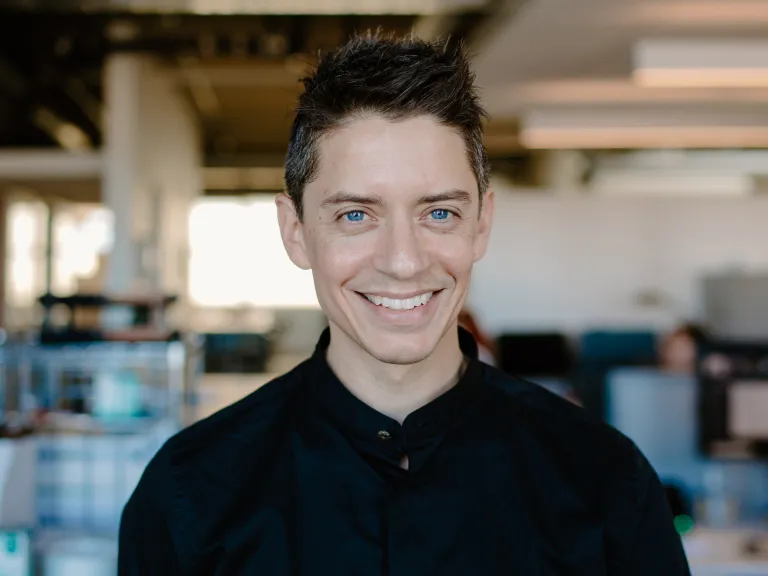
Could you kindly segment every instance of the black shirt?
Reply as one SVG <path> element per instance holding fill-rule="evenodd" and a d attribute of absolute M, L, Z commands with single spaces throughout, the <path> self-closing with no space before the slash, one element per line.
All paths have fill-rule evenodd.
<path fill-rule="evenodd" d="M 175 435 L 155 456 L 123 512 L 120 535 L 119 576 L 178 576 L 246 575 L 269 576 L 438 576 L 500 575 L 543 576 L 682 576 L 690 574 L 659 480 L 646 460 L 630 441 L 613 429 L 588 417 L 582 410 L 535 385 L 509 377 L 477 360 L 477 349 L 469 333 L 460 332 L 460 343 L 470 362 L 458 385 L 398 423 L 374 410 L 353 396 L 333 374 L 324 357 L 330 338 L 326 330 L 312 358 L 237 403 Z M 408 470 L 401 468 L 402 456 L 408 456 Z"/>

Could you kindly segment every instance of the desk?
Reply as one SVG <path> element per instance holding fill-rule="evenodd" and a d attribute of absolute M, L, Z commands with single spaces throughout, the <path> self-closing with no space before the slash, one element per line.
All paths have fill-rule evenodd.
<path fill-rule="evenodd" d="M 760 562 L 756 562 L 747 560 L 736 560 L 722 563 L 704 564 L 691 564 L 692 576 L 768 576 L 768 560 Z"/>

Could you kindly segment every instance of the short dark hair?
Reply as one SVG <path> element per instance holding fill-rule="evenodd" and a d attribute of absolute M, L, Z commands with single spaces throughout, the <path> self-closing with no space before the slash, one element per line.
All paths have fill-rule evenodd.
<path fill-rule="evenodd" d="M 679 335 L 688 337 L 698 346 L 705 344 L 710 338 L 707 328 L 703 325 L 692 322 L 688 322 L 679 326 L 673 331 L 672 335 L 675 336 Z"/>
<path fill-rule="evenodd" d="M 430 42 L 413 36 L 399 37 L 369 32 L 354 37 L 343 46 L 321 57 L 313 72 L 303 79 L 304 91 L 298 102 L 285 162 L 285 179 L 287 191 L 296 207 L 300 219 L 303 215 L 302 197 L 305 187 L 316 176 L 319 160 L 317 142 L 321 136 L 343 125 L 351 119 L 368 114 L 377 114 L 394 121 L 425 115 L 433 116 L 441 123 L 458 131 L 465 142 L 470 164 L 477 181 L 481 200 L 489 181 L 489 162 L 483 142 L 483 120 L 489 118 L 480 103 L 466 50 L 462 43 Z"/>

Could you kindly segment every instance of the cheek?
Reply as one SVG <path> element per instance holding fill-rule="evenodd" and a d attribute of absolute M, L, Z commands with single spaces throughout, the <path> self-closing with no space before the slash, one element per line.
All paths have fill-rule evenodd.
<path fill-rule="evenodd" d="M 472 242 L 460 237 L 452 237 L 437 240 L 439 241 L 431 243 L 431 251 L 434 261 L 459 281 L 463 280 L 471 271 L 475 260 Z"/>
<path fill-rule="evenodd" d="M 325 239 L 325 241 L 312 243 L 311 258 L 316 276 L 328 282 L 332 281 L 338 284 L 345 282 L 356 275 L 366 266 L 370 252 L 370 248 L 362 239 L 348 238 Z"/>
<path fill-rule="evenodd" d="M 692 360 L 695 356 L 695 351 L 694 346 L 686 342 L 681 344 L 679 348 L 679 352 L 678 353 L 680 357 L 686 360 Z"/>

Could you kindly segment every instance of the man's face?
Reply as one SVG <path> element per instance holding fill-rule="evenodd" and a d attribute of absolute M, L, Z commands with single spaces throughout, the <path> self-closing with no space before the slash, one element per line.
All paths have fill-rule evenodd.
<path fill-rule="evenodd" d="M 318 144 L 320 161 L 317 178 L 304 189 L 304 219 L 299 223 L 292 202 L 284 195 L 277 200 L 283 241 L 293 262 L 303 268 L 311 268 L 320 304 L 329 319 L 334 338 L 347 339 L 378 360 L 395 364 L 410 364 L 426 359 L 435 349 L 445 334 L 453 327 L 468 290 L 473 264 L 485 253 L 492 217 L 493 193 L 487 192 L 480 211 L 480 198 L 463 139 L 458 133 L 425 115 L 393 123 L 376 115 L 354 121 L 324 136 Z"/>

